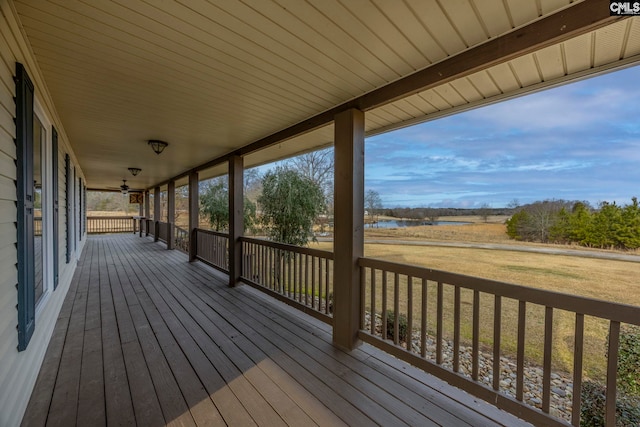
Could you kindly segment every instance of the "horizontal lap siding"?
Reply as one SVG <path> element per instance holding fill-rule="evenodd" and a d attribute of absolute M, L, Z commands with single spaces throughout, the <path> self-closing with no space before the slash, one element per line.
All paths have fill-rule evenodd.
<path fill-rule="evenodd" d="M 26 350 L 22 352 L 17 352 L 17 278 L 16 223 L 17 219 L 15 182 L 16 176 L 15 160 L 16 156 L 15 139 L 15 84 L 13 80 L 16 62 L 21 62 L 26 68 L 36 87 L 36 95 L 59 132 L 58 176 L 59 196 L 59 205 L 64 208 L 65 200 L 64 175 L 64 154 L 69 153 L 74 157 L 66 140 L 66 136 L 48 97 L 46 87 L 33 58 L 27 41 L 23 36 L 12 2 L 3 0 L 0 4 L 0 361 L 0 426 L 19 426 L 28 402 L 65 295 L 68 289 L 76 263 L 65 264 L 65 249 L 66 221 L 64 209 L 60 209 L 59 222 L 59 285 L 37 314 L 35 332 Z"/>

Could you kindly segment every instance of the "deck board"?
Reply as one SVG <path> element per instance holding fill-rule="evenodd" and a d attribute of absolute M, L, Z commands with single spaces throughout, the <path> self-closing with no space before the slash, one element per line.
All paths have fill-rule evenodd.
<path fill-rule="evenodd" d="M 368 345 L 348 353 L 332 346 L 330 327 L 249 287 L 228 288 L 226 276 L 200 263 L 188 263 L 185 255 L 177 251 L 167 251 L 162 244 L 130 234 L 89 237 L 62 310 L 24 420 L 23 426 L 60 425 L 297 425 L 396 425 L 517 426 L 525 423 Z"/>

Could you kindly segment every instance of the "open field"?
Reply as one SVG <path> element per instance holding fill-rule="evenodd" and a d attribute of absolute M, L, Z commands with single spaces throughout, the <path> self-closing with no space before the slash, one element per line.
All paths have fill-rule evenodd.
<path fill-rule="evenodd" d="M 575 295 L 640 306 L 640 263 L 513 251 L 429 246 L 408 246 L 388 244 L 365 244 L 365 256 L 479 277 Z M 367 229 L 365 235 L 368 240 L 390 239 L 492 243 L 559 247 L 555 245 L 538 245 L 511 241 L 505 236 L 503 223 L 476 223 L 462 226 L 431 226 L 396 229 Z M 587 316 L 585 326 L 585 371 L 590 378 L 602 378 L 606 367 L 605 354 L 608 323 Z M 573 361 L 574 314 L 556 311 L 554 318 L 554 367 L 571 373 Z M 538 364 L 542 362 L 544 323 L 544 307 L 529 304 L 526 336 L 528 361 Z M 517 339 L 517 302 L 506 299 L 503 303 L 503 348 L 505 352 L 515 351 Z M 484 294 L 481 298 L 481 343 L 489 347 L 492 343 L 493 311 L 493 298 Z M 462 307 L 462 337 L 469 341 L 471 336 L 472 291 L 463 290 L 461 295 Z M 445 286 L 445 334 L 452 335 L 453 326 L 453 286 Z M 407 301 L 406 279 L 402 279 L 400 290 L 400 311 L 406 313 Z M 428 286 L 428 301 L 435 302 L 435 283 Z M 310 246 L 331 250 L 331 242 L 321 242 Z M 420 325 L 418 309 L 414 308 L 414 325 Z M 420 290 L 417 285 L 413 300 L 420 301 Z M 435 325 L 435 318 L 430 315 L 427 325 Z M 428 313 L 435 313 L 435 305 L 429 304 Z"/>

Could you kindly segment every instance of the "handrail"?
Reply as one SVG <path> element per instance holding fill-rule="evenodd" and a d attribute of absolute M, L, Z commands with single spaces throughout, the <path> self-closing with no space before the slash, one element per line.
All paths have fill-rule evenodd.
<path fill-rule="evenodd" d="M 272 241 L 264 239 L 252 238 L 244 237 L 240 237 L 241 242 L 253 243 L 277 249 L 299 253 L 328 259 L 333 260 L 333 252 L 318 249 L 303 247 L 277 242 Z"/>
<path fill-rule="evenodd" d="M 90 234 L 116 233 L 135 232 L 135 220 L 133 216 L 87 216 L 87 233 Z"/>
<path fill-rule="evenodd" d="M 189 251 L 189 234 L 188 230 L 186 230 L 177 226 L 174 226 L 174 230 L 175 234 L 174 239 L 174 247 L 186 253 L 190 252 Z"/>
<path fill-rule="evenodd" d="M 199 228 L 196 229 L 198 233 L 212 235 L 222 237 L 227 237 L 228 239 L 228 233 L 215 231 L 207 229 Z"/>
<path fill-rule="evenodd" d="M 606 349 L 607 363 L 606 412 L 615 411 L 618 347 L 621 323 L 640 325 L 640 307 L 598 300 L 431 269 L 369 258 L 359 258 L 358 263 L 361 270 L 360 323 L 359 338 L 427 371 L 501 408 L 537 425 L 565 425 L 570 420 L 575 425 L 579 425 L 583 376 L 583 355 L 585 347 L 585 316 L 589 316 L 593 321 L 608 322 L 609 342 Z M 572 397 L 567 396 L 570 413 L 551 410 L 553 383 L 554 315 L 566 317 L 566 312 L 572 313 L 575 320 L 573 341 L 574 355 L 572 376 L 568 380 L 572 385 Z M 525 361 L 527 321 L 540 323 L 543 332 L 540 345 L 542 366 L 534 369 L 542 370 L 542 392 L 540 401 L 533 401 L 524 394 L 525 385 L 532 385 L 525 372 L 529 372 L 530 364 Z M 503 367 L 501 359 L 507 355 L 503 350 L 503 327 L 517 329 L 517 343 L 514 357 L 515 373 L 515 390 L 503 385 Z M 492 343 L 484 353 L 480 351 L 481 298 L 493 298 L 484 326 L 493 329 Z M 505 325 L 502 318 L 507 311 L 507 303 L 517 315 L 513 325 Z M 469 348 L 462 345 L 463 325 L 471 340 Z M 491 374 L 480 374 L 481 365 Z M 468 302 L 462 302 L 463 289 Z M 471 361 L 464 367 L 462 359 Z M 534 309 L 540 311 L 539 319 L 535 314 Z"/>
<path fill-rule="evenodd" d="M 396 263 L 372 258 L 359 258 L 359 266 L 365 268 L 372 268 L 389 272 L 406 275 L 416 278 L 422 278 L 436 282 L 456 284 L 462 287 L 513 299 L 526 301 L 530 303 L 548 306 L 558 309 L 580 313 L 591 316 L 640 326 L 640 307 L 606 301 L 534 288 L 487 279 L 415 266 Z"/>
<path fill-rule="evenodd" d="M 228 273 L 229 269 L 228 244 L 229 238 L 228 234 L 197 228 L 195 231 L 195 247 L 196 251 L 195 258 L 221 271 Z"/>
<path fill-rule="evenodd" d="M 170 223 L 166 222 L 159 221 L 157 222 L 158 226 L 158 236 L 154 236 L 159 240 L 165 243 L 167 243 L 167 242 L 169 238 L 169 231 Z"/>

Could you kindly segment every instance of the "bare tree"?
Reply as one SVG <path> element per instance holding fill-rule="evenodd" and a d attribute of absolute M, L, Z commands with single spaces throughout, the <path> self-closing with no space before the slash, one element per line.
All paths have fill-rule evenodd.
<path fill-rule="evenodd" d="M 478 211 L 480 217 L 486 224 L 488 221 L 489 217 L 491 214 L 491 206 L 487 203 L 483 203 L 480 207 Z"/>
<path fill-rule="evenodd" d="M 326 196 L 332 189 L 334 166 L 334 152 L 333 147 L 321 150 L 315 151 L 303 154 L 290 159 L 286 163 L 287 167 L 295 170 L 303 176 L 307 177 L 321 188 Z"/>
<path fill-rule="evenodd" d="M 374 190 L 368 190 L 365 192 L 364 205 L 365 209 L 368 216 L 372 224 L 376 222 L 376 216 L 378 212 L 382 207 L 382 203 L 381 198 L 378 192 Z"/>
<path fill-rule="evenodd" d="M 430 223 L 428 224 L 434 225 L 436 224 L 439 218 L 439 210 L 435 208 L 427 207 L 429 208 L 425 208 L 425 219 Z"/>

